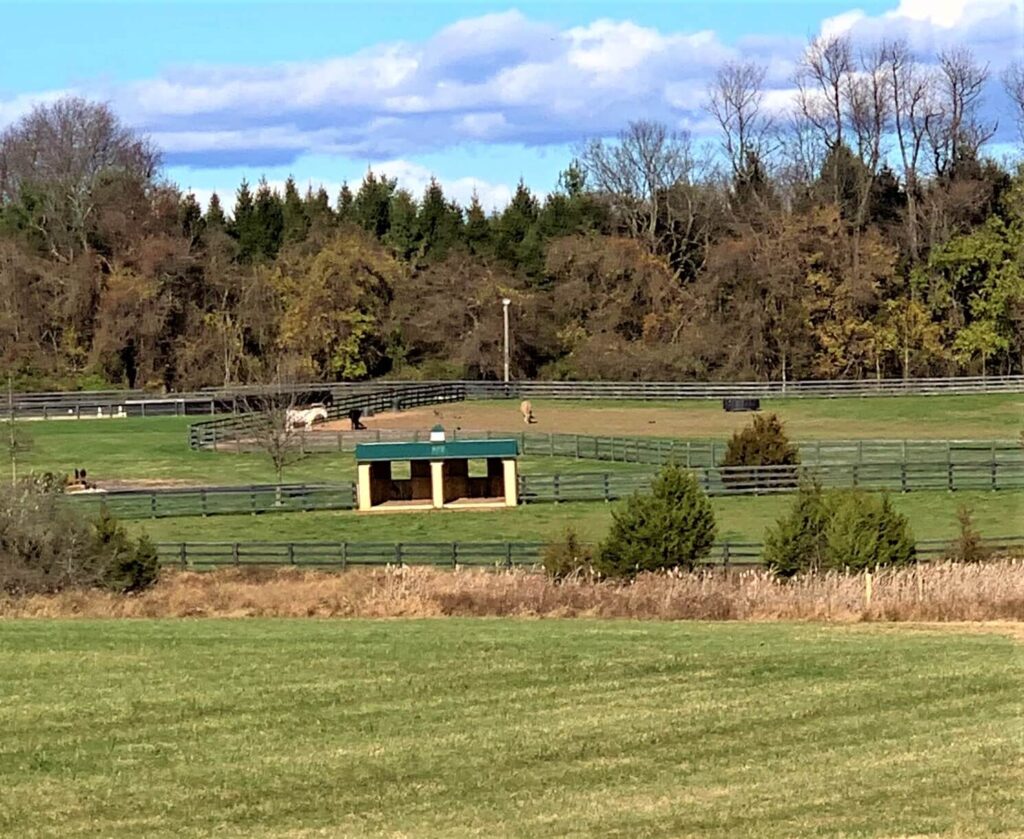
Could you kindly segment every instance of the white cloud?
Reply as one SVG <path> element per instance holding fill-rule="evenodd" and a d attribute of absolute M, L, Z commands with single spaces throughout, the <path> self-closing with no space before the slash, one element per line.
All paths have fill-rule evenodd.
<path fill-rule="evenodd" d="M 602 19 L 563 30 L 512 11 L 459 21 L 423 41 L 390 43 L 320 61 L 281 63 L 258 67 L 196 65 L 119 86 L 97 85 L 80 93 L 109 100 L 126 121 L 155 137 L 171 165 L 206 167 L 241 165 L 254 168 L 284 166 L 304 155 L 333 155 L 375 162 L 400 160 L 480 142 L 556 146 L 618 131 L 631 119 L 650 118 L 701 131 L 709 124 L 702 110 L 708 78 L 723 61 L 741 57 L 768 65 L 769 102 L 777 109 L 790 91 L 794 61 L 801 49 L 800 39 L 751 36 L 729 45 L 711 31 L 663 31 L 627 20 Z M 865 40 L 905 34 L 918 49 L 928 53 L 952 40 L 965 41 L 997 70 L 1008 57 L 1024 53 L 1024 0 L 901 0 L 897 8 L 874 17 L 855 10 L 824 20 L 820 28 L 827 33 L 849 32 Z M 17 118 L 35 101 L 54 98 L 58 91 L 0 101 L 0 126 Z"/>

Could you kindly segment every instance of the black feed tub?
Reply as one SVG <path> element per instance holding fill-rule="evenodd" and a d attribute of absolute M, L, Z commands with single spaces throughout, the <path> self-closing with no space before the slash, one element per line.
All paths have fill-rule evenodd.
<path fill-rule="evenodd" d="M 760 400 L 757 398 L 723 398 L 723 409 L 727 412 L 735 412 L 760 411 Z"/>

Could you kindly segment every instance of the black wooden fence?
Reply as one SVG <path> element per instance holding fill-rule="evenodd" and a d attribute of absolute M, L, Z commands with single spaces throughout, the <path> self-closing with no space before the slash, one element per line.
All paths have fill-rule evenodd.
<path fill-rule="evenodd" d="M 794 491 L 802 480 L 815 480 L 825 487 L 907 492 L 926 490 L 1011 490 L 1024 488 L 1024 462 L 895 463 L 836 464 L 812 466 L 697 468 L 692 469 L 705 491 L 712 496 L 775 494 Z M 323 510 L 347 510 L 355 507 L 355 490 L 351 483 L 339 484 L 292 484 L 127 490 L 96 493 L 80 493 L 67 496 L 74 503 L 96 507 L 105 506 L 114 516 L 130 519 Z M 603 472 L 519 476 L 519 497 L 524 504 L 583 501 L 614 501 L 649 488 L 652 474 Z"/>
<path fill-rule="evenodd" d="M 1024 376 L 1009 376 L 841 380 L 806 380 L 786 382 L 633 382 L 461 381 L 423 382 L 383 381 L 348 383 L 295 383 L 282 389 L 300 395 L 329 392 L 337 399 L 374 391 L 397 391 L 428 386 L 463 387 L 468 399 L 503 399 L 508 398 L 602 400 L 646 400 L 719 399 L 727 397 L 823 397 L 995 393 L 1024 393 Z M 16 415 L 29 417 L 59 417 L 205 415 L 246 410 L 246 398 L 266 394 L 265 386 L 237 386 L 178 393 L 161 393 L 139 390 L 123 390 L 17 393 L 12 396 Z M 0 415 L 8 412 L 7 400 L 0 402 Z"/>
<path fill-rule="evenodd" d="M 536 566 L 541 560 L 544 542 L 325 542 L 197 542 L 163 542 L 156 544 L 161 563 L 187 568 L 209 568 L 221 566 L 305 566 L 344 569 L 363 566 L 423 566 L 450 567 L 471 566 L 505 568 Z M 762 565 L 763 544 L 758 542 L 724 541 L 715 544 L 702 564 L 711 567 L 733 567 Z M 983 539 L 984 546 L 997 553 L 1018 553 L 1024 549 L 1024 535 Z M 917 558 L 926 561 L 941 558 L 951 546 L 946 540 L 924 540 L 916 543 Z"/>
<path fill-rule="evenodd" d="M 725 440 L 591 435 L 518 431 L 469 431 L 446 429 L 449 439 L 516 439 L 522 455 L 657 465 L 674 462 L 687 467 L 707 467 L 719 464 L 727 448 Z M 888 462 L 913 464 L 917 463 L 1024 462 L 1024 446 L 1013 440 L 816 440 L 796 442 L 803 465 Z M 421 441 L 429 438 L 429 430 L 380 429 L 332 431 L 314 429 L 297 432 L 292 442 L 295 449 L 306 453 L 353 452 L 358 443 L 389 441 Z M 226 451 L 242 452 L 259 450 L 257 441 L 222 431 L 217 446 Z M 196 434 L 189 439 L 193 449 L 214 444 L 212 435 L 205 437 L 205 442 Z M 206 423 L 192 428 L 209 428 L 215 423 Z"/>

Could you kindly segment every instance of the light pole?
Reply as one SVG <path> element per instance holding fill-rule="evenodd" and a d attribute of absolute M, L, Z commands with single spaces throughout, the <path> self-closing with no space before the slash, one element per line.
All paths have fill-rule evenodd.
<path fill-rule="evenodd" d="M 511 300 L 507 297 L 502 299 L 504 328 L 504 350 L 503 354 L 504 364 L 504 381 L 507 385 L 509 381 L 509 361 L 510 357 L 509 350 L 509 307 Z"/>

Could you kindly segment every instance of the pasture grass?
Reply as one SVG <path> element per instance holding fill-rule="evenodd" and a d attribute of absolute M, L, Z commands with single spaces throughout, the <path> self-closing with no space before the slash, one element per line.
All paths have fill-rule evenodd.
<path fill-rule="evenodd" d="M 444 620 L 0 621 L 0 836 L 43 837 L 567 837 L 1018 836 L 1024 834 L 1020 735 L 1024 690 L 1019 643 L 995 633 L 858 626 L 452 619 Z"/>
<path fill-rule="evenodd" d="M 543 541 L 559 535 L 571 524 L 588 542 L 601 539 L 611 524 L 611 512 L 616 505 L 599 502 L 524 505 L 514 509 L 490 511 L 447 511 L 361 514 L 351 511 L 321 511 L 159 519 L 125 522 L 131 530 L 148 532 L 155 541 L 427 541 Z M 957 534 L 956 509 L 963 503 L 973 510 L 975 523 L 983 536 L 1024 535 L 1024 491 L 979 492 L 929 492 L 890 495 L 896 508 L 907 516 L 917 539 L 949 539 Z M 762 541 L 765 530 L 790 508 L 792 496 L 732 497 L 711 498 L 721 540 Z"/>
<path fill-rule="evenodd" d="M 94 420 L 60 420 L 25 422 L 22 426 L 32 439 L 32 450 L 21 457 L 23 468 L 69 473 L 83 466 L 97 481 L 170 481 L 197 484 L 242 484 L 274 482 L 275 474 L 266 454 L 193 451 L 187 445 L 187 427 L 201 417 L 163 417 Z M 996 395 L 766 400 L 764 410 L 777 410 L 786 422 L 792 439 L 911 439 L 934 438 L 1015 439 L 1024 427 L 1024 397 L 1013 394 Z M 719 402 L 569 402 L 537 402 L 540 421 L 532 430 L 587 434 L 654 435 L 681 438 L 727 438 L 734 428 L 749 422 L 749 415 L 723 413 Z M 286 482 L 348 481 L 354 478 L 354 461 L 350 453 L 322 453 L 307 457 L 285 469 Z M 539 457 L 522 459 L 523 472 L 585 472 L 631 470 L 637 466 L 595 461 Z M 481 427 L 519 431 L 523 427 L 497 421 L 511 410 L 510 402 L 469 402 L 440 406 L 438 410 L 479 416 Z M 390 415 L 405 428 L 425 428 L 437 421 L 432 408 Z"/>

